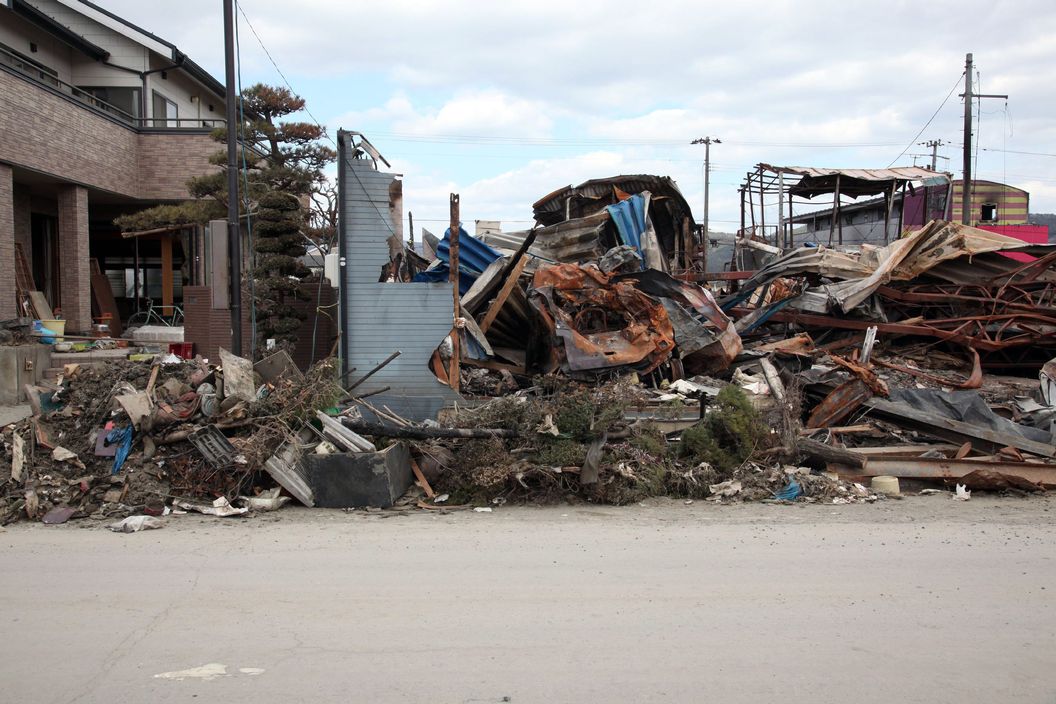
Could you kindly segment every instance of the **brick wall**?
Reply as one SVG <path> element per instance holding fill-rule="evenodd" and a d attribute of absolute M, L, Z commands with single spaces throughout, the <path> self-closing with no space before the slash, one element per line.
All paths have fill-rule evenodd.
<path fill-rule="evenodd" d="M 209 156 L 225 148 L 222 144 L 214 142 L 207 133 L 143 133 L 138 135 L 138 166 L 139 198 L 165 200 L 181 200 L 189 197 L 185 184 L 190 177 L 199 176 L 220 169 L 207 163 Z"/>
<path fill-rule="evenodd" d="M 208 156 L 219 148 L 204 132 L 142 133 L 100 115 L 68 98 L 0 69 L 0 157 L 1 161 L 53 175 L 63 180 L 143 199 L 182 199 L 188 196 L 184 185 L 188 177 L 217 169 L 208 163 Z"/>
<path fill-rule="evenodd" d="M 60 293 L 62 314 L 66 321 L 66 332 L 89 332 L 91 328 L 91 308 L 89 255 L 88 194 L 84 187 L 72 185 L 60 186 L 58 194 L 58 237 L 61 254 L 60 273 Z"/>
<path fill-rule="evenodd" d="M 231 312 L 227 309 L 212 309 L 212 289 L 208 286 L 185 286 L 183 290 L 184 302 L 184 340 L 194 344 L 194 353 L 217 363 L 219 362 L 219 350 L 220 346 L 230 350 L 231 344 Z M 251 338 L 250 316 L 248 306 L 243 306 L 243 351 L 247 357 Z M 243 300 L 248 302 L 248 294 L 244 291 Z"/>
<path fill-rule="evenodd" d="M 210 286 L 186 286 L 184 290 L 184 340 L 195 344 L 194 353 L 217 361 L 219 346 L 230 347 L 230 311 L 212 309 L 212 291 Z M 312 336 L 317 298 L 317 284 L 302 284 L 301 290 L 311 298 L 307 301 L 297 301 L 293 303 L 294 307 L 307 316 L 296 333 L 300 341 L 291 357 L 300 369 L 306 370 L 312 362 Z M 317 329 L 314 361 L 326 358 L 329 354 L 337 335 L 336 291 L 325 283 L 318 299 L 318 305 L 327 309 L 333 316 L 320 315 Z M 251 349 L 250 298 L 248 291 L 243 291 L 243 355 L 249 358 Z"/>
<path fill-rule="evenodd" d="M 28 189 L 15 186 L 14 191 L 14 232 L 15 242 L 21 244 L 28 263 L 32 261 L 31 209 L 31 195 Z"/>
<path fill-rule="evenodd" d="M 0 262 L 12 262 L 14 257 L 15 227 L 13 181 L 13 175 L 11 167 L 0 163 Z M 16 317 L 17 313 L 15 289 L 15 281 L 12 271 L 3 273 L 0 277 L 0 320 Z"/>

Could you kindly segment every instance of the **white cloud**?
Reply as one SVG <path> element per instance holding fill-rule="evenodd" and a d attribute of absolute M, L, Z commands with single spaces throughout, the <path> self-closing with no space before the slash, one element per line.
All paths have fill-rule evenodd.
<path fill-rule="evenodd" d="M 409 207 L 446 212 L 447 191 L 461 187 L 464 200 L 490 215 L 529 214 L 531 201 L 557 186 L 623 171 L 670 173 L 678 179 L 691 203 L 699 203 L 699 148 L 633 146 L 626 141 L 686 140 L 705 135 L 719 136 L 725 143 L 711 151 L 717 167 L 712 195 L 713 218 L 736 219 L 738 211 L 735 183 L 754 162 L 839 166 L 886 166 L 931 117 L 962 71 L 965 51 L 973 51 L 985 91 L 1011 94 L 1013 137 L 999 138 L 1005 125 L 999 101 L 987 101 L 979 136 L 984 147 L 1051 153 L 1055 151 L 1056 7 L 1048 0 L 1021 0 L 1014 9 L 982 0 L 868 4 L 829 0 L 736 3 L 660 0 L 647 5 L 617 0 L 538 0 L 532 3 L 440 2 L 436 0 L 302 0 L 294 7 L 279 0 L 244 0 L 243 7 L 263 41 L 295 87 L 325 82 L 327 89 L 303 93 L 311 108 L 323 102 L 330 129 L 369 124 L 386 133 L 538 137 L 580 135 L 584 143 L 578 156 L 556 151 L 534 154 L 515 168 L 469 154 L 458 165 L 474 175 L 464 183 L 412 153 L 438 151 L 432 143 L 409 144 L 405 161 Z M 198 62 L 222 76 L 220 4 L 211 0 L 188 0 L 173 4 L 107 0 L 107 8 L 175 43 Z M 1016 185 L 1031 184 L 1033 209 L 1056 211 L 1053 159 L 1019 160 L 1007 160 Z M 956 91 L 920 140 L 944 138 L 952 169 L 959 171 L 960 105 Z M 242 28 L 243 81 L 271 80 L 275 73 L 245 24 Z M 359 80 L 365 76 L 385 93 L 387 99 L 365 103 Z M 821 149 L 780 144 L 888 144 L 889 146 Z M 1004 167 L 995 153 L 980 154 L 980 170 Z M 381 135 L 375 141 L 383 152 L 391 151 Z"/>

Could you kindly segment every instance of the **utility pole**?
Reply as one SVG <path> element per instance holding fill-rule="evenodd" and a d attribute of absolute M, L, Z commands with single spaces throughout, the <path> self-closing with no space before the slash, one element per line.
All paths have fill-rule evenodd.
<path fill-rule="evenodd" d="M 944 146 L 946 144 L 941 140 L 930 140 L 923 143 L 919 143 L 923 146 L 930 147 L 932 151 L 931 154 L 931 161 L 930 170 L 937 171 L 937 158 L 938 160 L 937 150 L 940 146 Z"/>
<path fill-rule="evenodd" d="M 237 155 L 237 120 L 235 87 L 234 10 L 233 0 L 223 0 L 225 47 L 227 155 L 228 215 L 228 246 L 231 295 L 230 298 L 232 331 L 231 350 L 234 355 L 242 356 L 241 243 L 239 212 Z"/>
<path fill-rule="evenodd" d="M 965 67 L 965 92 L 960 96 L 964 98 L 964 139 L 963 160 L 962 207 L 962 224 L 970 225 L 971 214 L 972 171 L 971 166 L 972 144 L 972 98 L 1001 98 L 1008 99 L 1008 95 L 984 94 L 973 94 L 972 83 L 973 57 L 972 53 L 967 53 Z"/>
<path fill-rule="evenodd" d="M 708 227 L 708 215 L 709 187 L 711 184 L 712 162 L 712 144 L 721 145 L 723 140 L 713 137 L 698 137 L 689 144 L 704 145 L 704 243 L 704 256 L 708 256 L 708 234 L 710 231 Z"/>

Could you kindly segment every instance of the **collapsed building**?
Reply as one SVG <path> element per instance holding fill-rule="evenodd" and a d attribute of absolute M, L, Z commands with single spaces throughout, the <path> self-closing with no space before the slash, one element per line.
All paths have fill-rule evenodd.
<path fill-rule="evenodd" d="M 671 178 L 647 175 L 618 176 L 560 188 L 534 203 L 535 226 L 528 231 L 503 233 L 493 247 L 463 231 L 456 216 L 442 239 L 427 243 L 424 258 L 402 241 L 399 178 L 378 171 L 379 154 L 356 133 L 341 132 L 338 176 L 343 200 L 340 236 L 344 266 L 342 294 L 344 361 L 348 368 L 370 368 L 398 348 L 401 359 L 372 377 L 370 390 L 379 390 L 379 400 L 411 418 L 433 417 L 442 406 L 461 399 L 463 369 L 484 369 L 524 377 L 556 372 L 587 381 L 633 372 L 652 385 L 725 369 L 741 350 L 739 335 L 707 289 L 671 275 L 693 270 L 701 240 L 688 204 Z"/>

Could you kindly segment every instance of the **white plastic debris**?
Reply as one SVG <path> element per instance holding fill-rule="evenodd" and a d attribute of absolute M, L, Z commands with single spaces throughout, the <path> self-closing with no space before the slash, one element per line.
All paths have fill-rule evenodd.
<path fill-rule="evenodd" d="M 966 486 L 961 484 L 957 484 L 955 489 L 955 493 L 952 497 L 956 500 L 961 500 L 965 501 L 970 500 L 971 496 L 971 491 L 967 490 Z"/>
<path fill-rule="evenodd" d="M 446 502 L 449 498 L 449 494 L 441 494 L 437 496 L 433 499 L 433 503 L 442 503 Z"/>
<path fill-rule="evenodd" d="M 233 507 L 225 497 L 221 497 L 213 501 L 211 505 L 194 503 L 184 500 L 175 500 L 172 505 L 191 511 L 195 511 L 200 513 L 222 517 L 241 515 L 248 513 L 249 508 L 245 507 L 239 508 Z"/>
<path fill-rule="evenodd" d="M 494 510 L 490 507 L 474 507 L 473 510 L 474 512 L 483 513 L 489 513 L 493 511 Z"/>
<path fill-rule="evenodd" d="M 274 489 L 262 492 L 260 495 L 251 497 L 245 496 L 239 497 L 243 505 L 251 510 L 263 512 L 277 510 L 283 506 L 292 499 L 288 496 L 280 496 L 281 488 L 277 487 Z"/>
<path fill-rule="evenodd" d="M 732 497 L 740 493 L 742 489 L 742 483 L 738 480 L 727 480 L 718 484 L 710 485 L 709 489 L 711 493 L 711 498 L 715 498 Z"/>
<path fill-rule="evenodd" d="M 111 531 L 123 533 L 130 533 L 153 529 L 159 529 L 163 527 L 163 522 L 156 517 L 144 515 L 130 516 L 118 522 L 113 523 L 107 526 Z"/>

